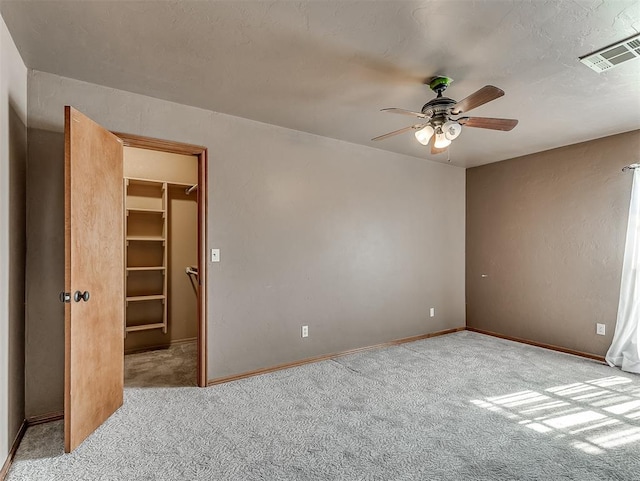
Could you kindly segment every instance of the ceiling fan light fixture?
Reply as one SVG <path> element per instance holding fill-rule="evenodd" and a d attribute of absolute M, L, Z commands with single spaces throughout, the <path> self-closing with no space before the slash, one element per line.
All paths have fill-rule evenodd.
<path fill-rule="evenodd" d="M 455 121 L 446 121 L 443 126 L 442 129 L 447 140 L 453 140 L 457 138 L 460 134 L 462 129 L 461 125 Z"/>
<path fill-rule="evenodd" d="M 442 149 L 447 147 L 451 144 L 451 140 L 450 140 L 446 137 L 444 133 L 440 132 L 437 132 L 435 138 L 434 147 L 438 149 Z"/>
<path fill-rule="evenodd" d="M 415 132 L 415 136 L 418 141 L 423 145 L 428 145 L 429 142 L 434 133 L 434 128 L 429 125 L 428 125 L 423 128 Z"/>

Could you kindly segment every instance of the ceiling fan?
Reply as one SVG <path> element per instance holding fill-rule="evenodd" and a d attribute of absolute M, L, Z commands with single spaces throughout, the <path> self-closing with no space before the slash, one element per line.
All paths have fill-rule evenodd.
<path fill-rule="evenodd" d="M 371 139 L 376 142 L 414 129 L 416 138 L 422 145 L 431 145 L 431 153 L 436 154 L 444 152 L 454 139 L 458 137 L 462 130 L 462 126 L 506 131 L 510 131 L 518 124 L 518 120 L 512 119 L 477 117 L 456 117 L 461 114 L 498 98 L 504 95 L 504 91 L 488 84 L 459 102 L 441 95 L 454 79 L 442 76 L 432 77 L 428 84 L 432 91 L 436 92 L 437 97 L 426 103 L 419 112 L 396 108 L 386 108 L 381 111 L 418 117 L 421 122 Z"/>

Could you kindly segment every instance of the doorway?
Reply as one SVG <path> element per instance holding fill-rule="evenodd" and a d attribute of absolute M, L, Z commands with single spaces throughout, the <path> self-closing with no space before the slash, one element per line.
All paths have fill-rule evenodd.
<path fill-rule="evenodd" d="M 125 134 L 115 133 L 123 141 L 124 147 L 125 277 L 126 295 L 123 301 L 125 313 L 125 384 L 135 386 L 206 386 L 206 192 L 207 150 L 203 147 Z"/>

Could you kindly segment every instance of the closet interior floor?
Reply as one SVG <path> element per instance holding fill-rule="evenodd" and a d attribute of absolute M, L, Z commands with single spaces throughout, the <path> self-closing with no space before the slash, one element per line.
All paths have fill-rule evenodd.
<path fill-rule="evenodd" d="M 196 341 L 174 344 L 168 348 L 132 354 L 125 355 L 124 367 L 125 371 L 125 387 L 175 387 L 196 386 L 196 366 L 197 356 Z"/>

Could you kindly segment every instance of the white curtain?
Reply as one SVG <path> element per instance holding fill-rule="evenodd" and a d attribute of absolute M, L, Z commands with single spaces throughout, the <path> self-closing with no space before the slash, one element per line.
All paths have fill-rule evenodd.
<path fill-rule="evenodd" d="M 612 366 L 619 366 L 622 370 L 635 373 L 640 373 L 640 168 L 634 168 L 632 192 L 623 264 L 621 286 L 616 325 L 613 341 L 606 355 L 606 361 Z"/>

